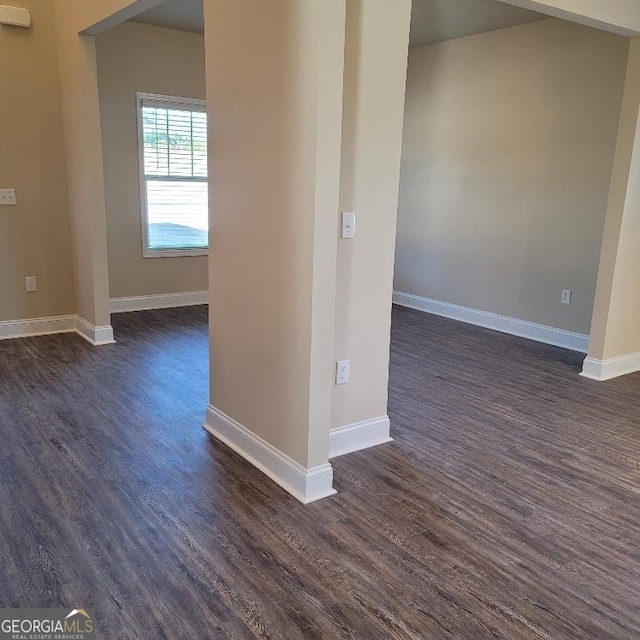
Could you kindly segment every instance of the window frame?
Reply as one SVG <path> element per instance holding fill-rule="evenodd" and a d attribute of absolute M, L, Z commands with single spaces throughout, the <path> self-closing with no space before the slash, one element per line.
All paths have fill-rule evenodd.
<path fill-rule="evenodd" d="M 145 173 L 145 158 L 143 108 L 143 102 L 152 102 L 165 105 L 169 108 L 173 106 L 186 108 L 191 111 L 202 111 L 206 113 L 206 100 L 195 98 L 173 96 L 144 92 L 136 92 L 136 104 L 138 140 L 139 185 L 141 210 L 140 215 L 142 227 L 142 258 L 192 257 L 209 255 L 209 242 L 206 248 L 160 249 L 151 249 L 149 245 L 149 229 L 147 191 L 147 177 Z M 175 180 L 181 182 L 187 182 L 194 179 L 186 178 Z M 208 170 L 206 182 L 208 188 L 209 182 Z M 204 182 L 204 180 L 194 180 L 198 182 Z"/>

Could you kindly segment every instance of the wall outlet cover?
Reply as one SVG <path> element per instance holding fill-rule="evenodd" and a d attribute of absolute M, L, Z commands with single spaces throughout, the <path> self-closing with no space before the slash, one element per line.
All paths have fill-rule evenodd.
<path fill-rule="evenodd" d="M 0 206 L 13 206 L 17 204 L 16 193 L 15 189 L 0 189 Z"/>
<path fill-rule="evenodd" d="M 26 277 L 25 278 L 25 288 L 27 292 L 37 292 L 37 277 L 35 276 L 28 276 Z"/>
<path fill-rule="evenodd" d="M 343 385 L 349 383 L 350 371 L 350 360 L 343 360 L 336 363 L 336 385 Z"/>

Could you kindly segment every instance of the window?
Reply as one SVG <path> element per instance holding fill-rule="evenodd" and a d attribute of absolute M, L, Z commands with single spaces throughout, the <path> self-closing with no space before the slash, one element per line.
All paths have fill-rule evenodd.
<path fill-rule="evenodd" d="M 170 97 L 143 93 L 138 93 L 139 152 L 140 158 L 142 215 L 143 225 L 143 257 L 159 257 L 193 255 L 206 255 L 208 250 L 208 206 L 207 127 L 206 103 L 200 100 Z"/>

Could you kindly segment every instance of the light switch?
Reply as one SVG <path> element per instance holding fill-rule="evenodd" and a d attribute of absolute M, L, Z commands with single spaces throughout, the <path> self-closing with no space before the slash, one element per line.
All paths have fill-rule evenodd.
<path fill-rule="evenodd" d="M 12 206 L 17 204 L 16 193 L 15 189 L 0 189 L 0 206 Z"/>
<path fill-rule="evenodd" d="M 342 212 L 342 220 L 341 239 L 351 239 L 355 237 L 356 220 L 356 216 L 355 212 Z"/>

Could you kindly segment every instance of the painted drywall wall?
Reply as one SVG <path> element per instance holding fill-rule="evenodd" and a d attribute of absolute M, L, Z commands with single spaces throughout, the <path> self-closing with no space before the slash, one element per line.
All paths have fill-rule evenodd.
<path fill-rule="evenodd" d="M 604 360 L 640 353 L 640 288 L 637 283 L 640 269 L 640 183 L 640 40 L 636 37 L 631 41 L 623 102 L 602 247 L 591 338 L 588 357 L 598 360 Z"/>
<path fill-rule="evenodd" d="M 0 188 L 17 188 L 18 206 L 0 207 L 0 321 L 71 314 L 75 312 L 72 272 L 66 177 L 63 151 L 62 120 L 55 48 L 55 34 L 51 28 L 53 8 L 48 0 L 16 0 L 12 5 L 30 9 L 33 23 L 30 29 L 0 26 L 0 141 Z M 26 294 L 24 278 L 35 274 L 38 278 L 38 292 Z"/>
<path fill-rule="evenodd" d="M 396 265 L 395 290 L 580 333 L 589 333 L 626 64 L 629 39 L 554 19 L 411 50 L 409 68 Z M 574 291 L 571 306 L 560 305 L 562 289 Z"/>
<path fill-rule="evenodd" d="M 349 0 L 347 4 L 347 35 L 345 61 L 344 119 L 340 207 L 342 211 L 353 211 L 357 213 L 356 239 L 339 241 L 334 355 L 336 360 L 351 359 L 350 384 L 333 388 L 332 429 L 387 415 L 387 400 L 392 280 L 397 212 L 407 58 L 411 5 L 409 0 L 389 2 L 385 0 Z"/>
<path fill-rule="evenodd" d="M 96 60 L 94 38 L 87 36 L 79 36 L 74 26 L 79 4 L 74 0 L 56 0 L 54 4 L 63 122 L 64 146 L 67 174 L 70 225 L 73 251 L 73 273 L 77 313 L 88 323 L 97 327 L 105 327 L 110 325 L 105 206 Z"/>
<path fill-rule="evenodd" d="M 345 16 L 345 0 L 281 0 L 273 4 L 257 0 L 208 0 L 205 5 L 205 34 L 207 95 L 210 131 L 210 186 L 211 404 L 306 468 L 326 464 L 328 458 L 334 310 L 339 197 Z"/>
<path fill-rule="evenodd" d="M 110 325 L 105 197 L 95 43 L 94 37 L 78 34 L 87 30 L 96 33 L 156 4 L 159 0 L 53 0 L 63 121 L 64 143 L 67 174 L 70 225 L 73 251 L 73 275 L 77 313 L 88 323 L 97 327 L 106 327 Z"/>
<path fill-rule="evenodd" d="M 96 37 L 104 164 L 110 293 L 112 298 L 190 291 L 202 291 L 208 288 L 207 256 L 143 259 L 142 254 L 142 239 L 136 98 L 137 91 L 192 98 L 205 99 L 204 39 L 202 35 L 130 22 L 126 22 Z"/>

